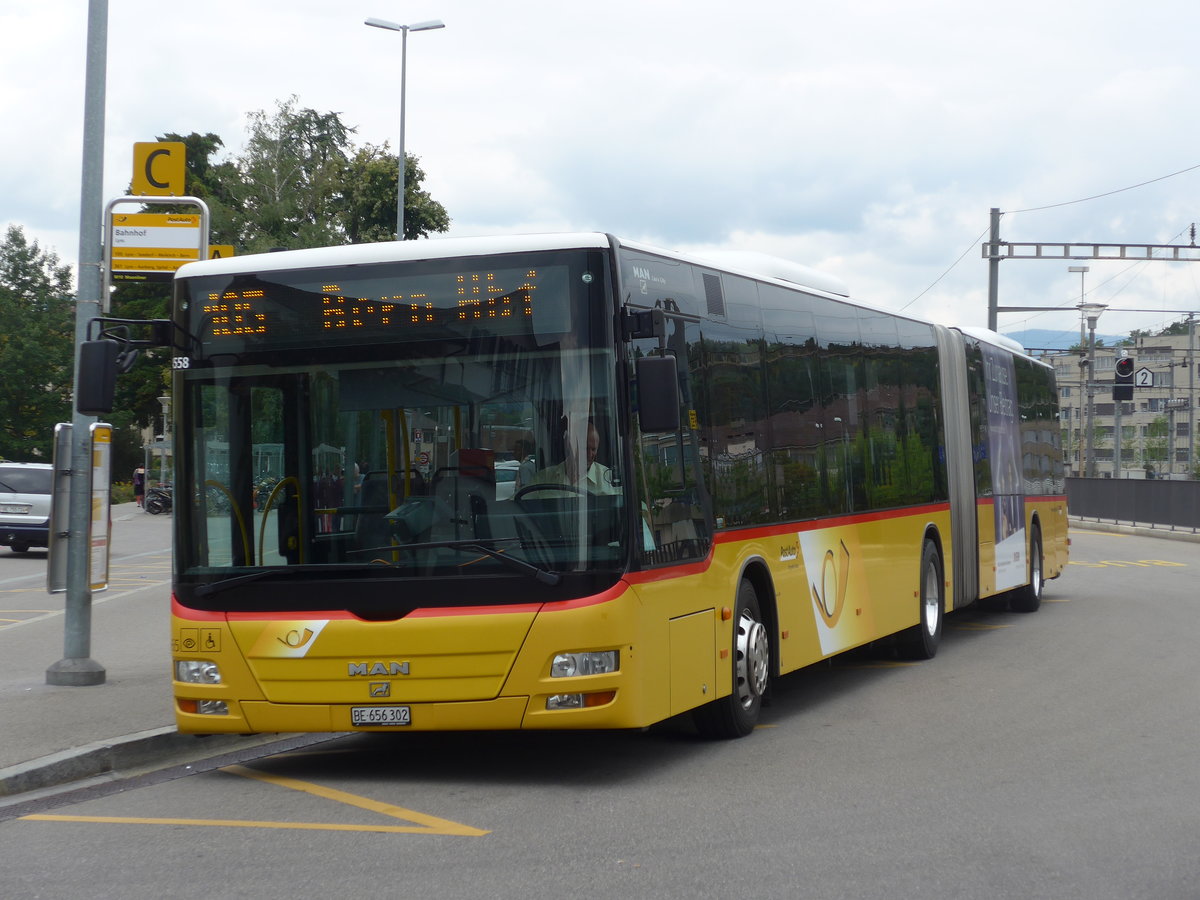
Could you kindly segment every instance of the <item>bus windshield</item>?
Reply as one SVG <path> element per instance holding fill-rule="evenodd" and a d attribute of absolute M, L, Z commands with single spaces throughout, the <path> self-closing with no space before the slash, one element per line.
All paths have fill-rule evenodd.
<path fill-rule="evenodd" d="M 611 303 L 595 301 L 604 268 L 578 251 L 560 265 L 475 266 L 497 275 L 493 292 L 476 302 L 451 289 L 441 296 L 439 284 L 462 284 L 443 266 L 413 263 L 357 267 L 357 271 L 304 270 L 194 279 L 180 305 L 201 342 L 177 381 L 188 415 L 177 423 L 177 570 L 180 582 L 211 598 L 249 578 L 264 583 L 297 572 L 328 578 L 447 579 L 489 576 L 554 585 L 569 572 L 617 571 L 626 557 L 626 487 L 614 416 L 616 362 L 610 334 Z M 394 302 L 390 317 L 379 312 L 383 293 L 389 301 L 421 295 L 420 306 Z"/>

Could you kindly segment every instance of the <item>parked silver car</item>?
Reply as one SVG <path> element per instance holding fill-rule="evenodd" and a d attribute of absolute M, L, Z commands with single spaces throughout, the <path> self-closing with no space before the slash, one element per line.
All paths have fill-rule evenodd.
<path fill-rule="evenodd" d="M 14 552 L 23 553 L 34 547 L 47 547 L 52 493 L 52 466 L 47 464 L 0 462 L 0 545 L 9 546 Z"/>

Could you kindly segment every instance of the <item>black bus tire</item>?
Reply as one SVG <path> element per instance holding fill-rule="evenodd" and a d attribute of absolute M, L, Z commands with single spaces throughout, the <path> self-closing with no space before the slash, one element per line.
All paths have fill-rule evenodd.
<path fill-rule="evenodd" d="M 936 654 L 942 637 L 944 613 L 943 569 L 940 554 L 935 543 L 930 540 L 925 540 L 922 551 L 918 597 L 919 607 L 919 623 L 897 635 L 897 648 L 903 657 L 911 659 L 932 659 Z"/>
<path fill-rule="evenodd" d="M 1044 559 L 1040 529 L 1037 525 L 1032 525 L 1030 534 L 1029 557 L 1029 583 L 1013 592 L 1010 598 L 1009 607 L 1014 612 L 1027 613 L 1036 612 L 1040 608 L 1044 583 Z"/>
<path fill-rule="evenodd" d="M 743 737 L 753 731 L 758 721 L 770 678 L 770 638 L 761 613 L 756 591 L 748 580 L 742 580 L 738 587 L 733 636 L 733 690 L 731 694 L 696 709 L 693 714 L 695 724 L 699 732 L 706 737 L 724 739 Z"/>

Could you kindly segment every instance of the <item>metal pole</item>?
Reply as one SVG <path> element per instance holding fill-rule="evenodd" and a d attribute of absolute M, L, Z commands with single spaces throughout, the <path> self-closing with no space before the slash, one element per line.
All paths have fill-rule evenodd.
<path fill-rule="evenodd" d="M 405 114 L 407 38 L 409 30 L 422 31 L 440 29 L 446 27 L 439 19 L 410 24 L 402 24 L 374 18 L 366 18 L 363 23 L 369 26 L 402 33 L 400 108 L 400 128 L 398 154 L 397 223 L 396 240 L 404 241 L 405 173 L 406 166 L 405 147 Z"/>
<path fill-rule="evenodd" d="M 988 287 L 988 328 L 992 331 L 998 331 L 998 276 L 1000 259 L 995 249 L 1000 239 L 999 232 L 1000 212 L 999 208 L 990 208 L 990 241 L 993 246 L 993 252 L 988 261 L 988 272 L 989 276 Z"/>
<path fill-rule="evenodd" d="M 401 241 L 405 240 L 404 231 L 405 205 L 405 108 L 406 86 L 406 53 L 408 26 L 401 28 L 402 36 L 400 109 L 400 123 L 398 157 L 398 188 L 397 211 L 397 227 L 396 240 Z"/>
<path fill-rule="evenodd" d="M 1189 331 L 1188 354 L 1188 420 L 1189 424 L 1188 433 L 1188 470 L 1187 477 L 1194 478 L 1196 470 L 1195 450 L 1197 439 L 1195 431 L 1196 426 L 1195 365 L 1195 313 L 1188 313 Z"/>
<path fill-rule="evenodd" d="M 79 382 L 78 348 L 87 337 L 88 321 L 100 314 L 102 287 L 102 198 L 107 42 L 107 0 L 89 0 L 88 15 L 80 218 L 79 265 L 75 328 L 76 363 L 75 376 L 76 393 Z M 70 494 L 69 535 L 64 625 L 64 657 L 46 670 L 46 684 L 76 686 L 103 684 L 107 676 L 103 666 L 90 658 L 91 602 L 88 537 L 91 519 L 91 426 L 97 419 L 73 412 Z"/>
<path fill-rule="evenodd" d="M 1170 377 L 1168 391 L 1168 431 L 1166 437 L 1166 459 L 1168 479 L 1174 478 L 1174 454 L 1175 404 L 1175 366 L 1172 358 L 1169 367 Z"/>
<path fill-rule="evenodd" d="M 1086 477 L 1095 478 L 1095 467 L 1093 443 L 1094 433 L 1094 405 L 1095 383 L 1094 377 L 1095 355 L 1095 333 L 1096 317 L 1089 315 L 1088 320 L 1089 339 L 1088 344 L 1087 390 L 1086 456 L 1087 460 L 1085 472 Z"/>
<path fill-rule="evenodd" d="M 1119 478 L 1123 477 L 1122 419 L 1123 401 L 1114 398 L 1114 465 L 1113 478 Z"/>

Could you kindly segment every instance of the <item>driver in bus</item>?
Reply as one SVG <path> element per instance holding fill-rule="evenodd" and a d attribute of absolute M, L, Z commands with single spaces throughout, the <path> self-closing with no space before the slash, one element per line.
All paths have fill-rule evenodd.
<path fill-rule="evenodd" d="M 530 480 L 529 485 L 547 485 L 546 494 L 553 495 L 553 491 L 549 489 L 551 485 L 565 485 L 596 495 L 614 495 L 619 493 L 613 483 L 613 475 L 610 468 L 595 461 L 599 444 L 599 433 L 590 419 L 587 424 L 586 448 L 586 466 L 580 473 L 578 463 L 577 439 L 568 433 L 565 442 L 567 453 L 563 461 L 536 472 Z"/>

